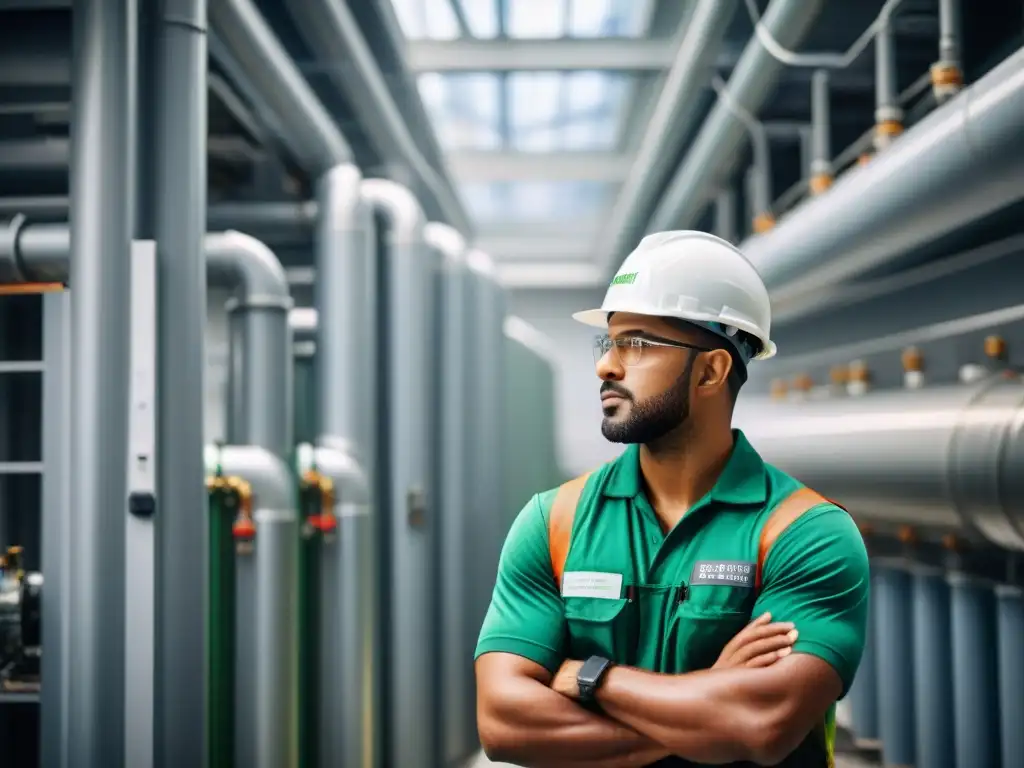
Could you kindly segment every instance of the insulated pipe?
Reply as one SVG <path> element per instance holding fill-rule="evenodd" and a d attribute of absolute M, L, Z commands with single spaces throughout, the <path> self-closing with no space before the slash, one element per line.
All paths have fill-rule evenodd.
<path fill-rule="evenodd" d="M 907 130 L 898 143 L 864 166 L 846 172 L 827 193 L 806 201 L 779 222 L 772 232 L 746 240 L 740 247 L 761 274 L 772 293 L 776 312 L 793 303 L 786 320 L 800 315 L 798 300 L 829 293 L 827 288 L 860 275 L 911 250 L 1020 199 L 1024 193 L 1019 181 L 1024 172 L 1024 145 L 1018 139 L 1024 127 L 1024 48 L 1009 57 L 975 84 Z"/>
<path fill-rule="evenodd" d="M 381 346 L 376 330 L 377 273 L 375 268 L 374 227 L 369 207 L 362 198 L 363 181 L 358 167 L 343 164 L 327 171 L 318 182 L 318 213 L 315 237 L 317 278 L 314 288 L 316 340 L 316 422 L 319 426 L 315 458 L 319 470 L 341 483 L 339 502 L 344 505 L 339 515 L 336 546 L 324 548 L 321 561 L 323 631 L 321 673 L 331 683 L 322 687 L 320 718 L 320 758 L 322 766 L 372 766 L 377 726 L 375 690 L 377 681 L 379 620 L 373 569 L 378 549 L 367 489 L 356 492 L 355 486 L 375 483 L 376 419 L 379 407 L 377 367 Z"/>
<path fill-rule="evenodd" d="M 433 591 L 431 554 L 438 510 L 431 486 L 430 416 L 433 400 L 430 366 L 435 340 L 433 329 L 431 255 L 424 241 L 424 216 L 418 202 L 406 188 L 391 181 L 372 179 L 362 182 L 361 191 L 364 201 L 388 221 L 383 237 L 385 249 L 379 264 L 384 305 L 380 326 L 386 336 L 380 339 L 386 354 L 385 404 L 379 410 L 385 422 L 381 430 L 387 443 L 388 480 L 385 499 L 389 540 L 385 542 L 387 577 L 386 588 L 388 636 L 382 654 L 388 659 L 387 726 L 385 764 L 425 768 L 432 765 L 436 754 L 431 666 L 424 659 L 435 659 L 432 608 Z"/>
<path fill-rule="evenodd" d="M 765 459 L 824 494 L 839 500 L 859 519 L 966 532 L 977 531 L 994 544 L 1005 549 L 1024 550 L 1024 487 L 1024 442 L 1017 425 L 1024 416 L 1024 386 L 1018 381 L 995 375 L 969 385 L 928 386 L 918 390 L 876 391 L 858 397 L 782 402 L 763 397 L 738 400 L 734 423 L 742 428 Z"/>
<path fill-rule="evenodd" d="M 897 64 L 893 23 L 890 15 L 884 14 L 879 18 L 875 36 L 875 63 L 876 91 L 875 130 L 873 142 L 876 151 L 880 151 L 888 147 L 896 137 L 903 133 L 903 112 L 899 104 L 899 93 L 897 79 Z"/>
<path fill-rule="evenodd" d="M 759 127 L 752 132 L 751 139 L 753 154 L 753 163 L 748 177 L 750 185 L 749 190 L 752 208 L 752 232 L 766 232 L 774 226 L 775 218 L 771 211 L 772 191 L 771 157 L 769 140 L 764 130 Z"/>
<path fill-rule="evenodd" d="M 599 264 L 609 265 L 618 257 L 632 249 L 641 232 L 636 222 L 640 222 L 654 203 L 665 179 L 666 167 L 665 158 L 677 157 L 699 116 L 699 94 L 708 86 L 712 73 L 712 63 L 720 48 L 737 6 L 737 0 L 697 0 L 684 27 L 685 31 L 679 40 L 676 56 L 668 73 L 628 175 L 619 193 L 600 242 L 608 243 L 607 249 L 599 254 Z"/>
<path fill-rule="evenodd" d="M 347 3 L 330 0 L 305 0 L 304 2 L 287 3 L 286 7 L 301 33 L 311 46 L 315 58 L 322 62 L 344 61 L 346 66 L 327 68 L 327 74 L 355 111 L 358 122 L 365 127 L 368 140 L 377 147 L 386 164 L 411 167 L 425 190 L 429 190 L 444 218 L 464 231 L 470 231 L 471 223 L 449 179 L 431 165 L 421 151 L 394 99 L 379 65 Z"/>
<path fill-rule="evenodd" d="M 251 0 L 209 0 L 209 25 L 247 74 L 260 85 L 262 95 L 290 137 L 289 146 L 300 154 L 298 160 L 303 167 L 318 175 L 338 164 L 352 162 L 351 149 L 332 118 Z"/>
<path fill-rule="evenodd" d="M 734 187 L 730 186 L 719 191 L 716 197 L 714 213 L 714 231 L 717 236 L 731 243 L 739 242 L 739 235 L 738 196 Z"/>
<path fill-rule="evenodd" d="M 470 390 L 468 384 L 471 329 L 465 240 L 459 232 L 446 224 L 428 223 L 424 232 L 425 240 L 443 259 L 439 296 L 441 361 L 438 388 L 440 395 L 440 446 L 437 485 L 439 492 L 439 543 L 437 561 L 440 565 L 441 621 L 441 650 L 439 684 L 441 692 L 440 711 L 444 713 L 441 735 L 442 765 L 453 765 L 465 760 L 472 750 L 475 736 L 469 728 L 473 718 L 474 703 L 467 693 L 471 690 L 472 652 L 461 629 L 466 617 L 467 582 L 463 568 L 468 556 L 467 517 L 471 510 L 467 502 L 468 493 L 470 449 L 466 440 L 468 425 L 466 399 Z"/>
<path fill-rule="evenodd" d="M 320 551 L 323 559 L 320 612 L 323 633 L 319 646 L 319 674 L 323 682 L 319 687 L 319 766 L 373 766 L 372 739 L 367 740 L 364 728 L 373 728 L 371 717 L 374 708 L 373 679 L 374 631 L 371 613 L 373 573 L 370 552 L 364 551 L 368 538 L 346 534 L 345 523 L 353 519 L 363 520 L 360 530 L 368 531 L 371 497 L 367 476 L 346 443 L 337 440 L 334 446 L 301 444 L 295 449 L 299 477 L 312 470 L 330 478 L 334 489 L 334 514 L 339 526 L 337 537 Z M 357 573 L 348 568 L 348 580 L 338 579 L 346 561 L 357 562 L 364 572 Z M 348 525 L 348 533 L 359 532 Z"/>
<path fill-rule="evenodd" d="M 732 176 L 742 155 L 742 149 L 748 138 L 748 128 L 736 113 L 737 108 L 755 116 L 771 98 L 786 67 L 767 51 L 754 35 L 733 70 L 726 90 L 730 104 L 719 99 L 705 120 L 685 159 L 665 190 L 647 228 L 648 232 L 691 227 L 695 224 L 719 185 Z M 773 0 L 761 18 L 765 29 L 780 45 L 790 50 L 797 49 L 824 6 L 822 0 Z"/>
<path fill-rule="evenodd" d="M 134 157 L 131 150 L 137 117 L 135 112 L 136 32 L 135 3 L 120 0 L 82 0 L 73 14 L 72 147 L 69 187 L 75 214 L 72 223 L 70 276 L 75 285 L 71 324 L 70 497 L 75 507 L 71 537 L 69 616 L 66 632 L 69 639 L 67 752 L 73 765 L 94 768 L 123 764 L 125 753 L 125 549 L 127 438 L 127 408 L 129 392 L 130 261 L 133 220 Z"/>
<path fill-rule="evenodd" d="M 253 518 L 256 525 L 254 582 L 237 581 L 238 592 L 253 590 L 257 596 L 256 609 L 251 622 L 237 624 L 239 645 L 250 637 L 258 664 L 242 673 L 252 677 L 256 727 L 247 736 L 254 740 L 252 762 L 242 763 L 243 744 L 236 742 L 238 763 L 264 768 L 291 768 L 297 764 L 294 713 L 297 706 L 297 616 L 295 595 L 297 587 L 297 517 L 294 476 L 282 459 L 263 446 L 207 446 L 203 453 L 208 476 L 220 474 L 240 477 L 252 485 L 254 502 Z"/>

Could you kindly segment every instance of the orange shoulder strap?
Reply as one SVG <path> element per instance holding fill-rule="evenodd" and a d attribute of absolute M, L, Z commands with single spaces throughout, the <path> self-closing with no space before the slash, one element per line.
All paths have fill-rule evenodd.
<path fill-rule="evenodd" d="M 760 590 L 762 582 L 762 572 L 768 553 L 778 538 L 786 529 L 806 512 L 818 505 L 824 503 L 832 503 L 830 501 L 808 487 L 801 487 L 782 500 L 772 511 L 762 527 L 758 550 L 758 559 L 755 578 L 755 589 Z"/>
<path fill-rule="evenodd" d="M 576 509 L 587 480 L 593 474 L 589 472 L 563 484 L 557 491 L 550 510 L 548 526 L 549 540 L 549 550 L 555 583 L 560 587 L 566 561 Z"/>

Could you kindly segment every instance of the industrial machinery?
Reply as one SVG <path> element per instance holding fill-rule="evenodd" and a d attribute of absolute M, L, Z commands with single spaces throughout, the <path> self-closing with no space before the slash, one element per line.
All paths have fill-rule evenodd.
<path fill-rule="evenodd" d="M 40 572 L 25 572 L 21 566 L 22 547 L 13 546 L 7 548 L 5 557 L 0 558 L 0 691 L 15 692 L 38 691 L 40 682 L 42 598 L 43 577 Z"/>

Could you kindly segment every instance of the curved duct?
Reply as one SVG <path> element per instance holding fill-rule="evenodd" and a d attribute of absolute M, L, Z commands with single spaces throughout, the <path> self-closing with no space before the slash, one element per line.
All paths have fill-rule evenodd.
<path fill-rule="evenodd" d="M 975 384 L 926 387 L 922 389 L 885 391 L 859 396 L 785 402 L 756 398 L 738 401 L 733 424 L 742 429 L 765 460 L 846 507 L 859 520 L 970 534 L 974 531 L 1001 548 L 1024 551 L 1024 387 L 1019 379 L 995 375 Z"/>
<path fill-rule="evenodd" d="M 846 172 L 830 190 L 805 202 L 766 233 L 748 239 L 739 246 L 761 273 L 779 309 L 858 275 L 1024 197 L 1024 146 L 1019 139 L 1024 128 L 1024 48 L 1013 54 L 972 86 L 922 120 L 866 165 Z M 787 320 L 797 315 L 787 311 Z"/>
<path fill-rule="evenodd" d="M 734 110 L 739 108 L 755 116 L 771 97 L 785 66 L 767 51 L 755 35 L 749 42 L 734 69 L 727 86 L 730 104 L 719 98 L 706 118 L 685 159 L 663 194 L 647 228 L 648 232 L 678 228 L 683 229 L 692 227 L 716 192 L 721 182 L 731 176 L 742 156 L 742 150 L 749 138 L 748 128 Z M 798 47 L 818 16 L 823 6 L 822 0 L 772 0 L 762 19 L 765 30 L 781 45 L 791 50 Z"/>

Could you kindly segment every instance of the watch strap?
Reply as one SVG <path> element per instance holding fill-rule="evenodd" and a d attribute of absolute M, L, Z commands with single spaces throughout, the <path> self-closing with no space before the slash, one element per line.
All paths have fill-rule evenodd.
<path fill-rule="evenodd" d="M 588 702 L 592 701 L 601 682 L 608 669 L 612 666 L 612 662 L 607 658 L 595 655 L 588 658 L 583 664 L 577 674 L 577 684 L 581 701 Z"/>

